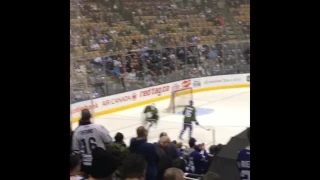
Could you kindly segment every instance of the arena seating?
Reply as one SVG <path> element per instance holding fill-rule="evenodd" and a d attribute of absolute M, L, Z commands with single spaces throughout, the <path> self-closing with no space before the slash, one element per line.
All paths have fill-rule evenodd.
<path fill-rule="evenodd" d="M 229 74 L 250 73 L 250 0 L 229 0 L 224 7 L 219 8 L 217 4 L 191 7 L 169 0 L 108 0 L 70 0 L 70 104 L 86 100 L 143 88 L 189 78 Z M 236 29 L 241 29 L 240 34 Z"/>
<path fill-rule="evenodd" d="M 242 1 L 236 0 L 231 0 L 233 1 L 229 1 L 229 4 L 230 10 L 234 18 L 234 19 L 241 28 L 245 36 L 245 38 L 250 38 L 250 1 L 240 0 Z"/>
<path fill-rule="evenodd" d="M 173 77 L 188 78 L 188 74 L 182 74 L 185 68 L 191 69 L 196 68 L 200 76 L 231 73 L 249 72 L 250 50 L 247 54 L 249 47 L 249 41 L 239 41 L 233 31 L 229 16 L 224 10 L 213 7 L 181 9 L 170 1 L 151 1 L 141 0 L 135 1 L 129 0 L 115 1 L 114 3 L 102 1 L 71 1 L 70 18 L 70 38 L 71 82 L 72 86 L 71 95 L 71 102 L 81 101 L 89 98 L 89 92 L 94 92 L 95 97 L 99 97 L 167 82 L 167 77 L 174 73 Z M 227 4 L 232 16 L 242 30 L 247 39 L 250 33 L 249 3 L 232 0 Z M 153 58 L 151 62 L 141 61 L 141 54 L 147 51 L 150 55 L 155 54 L 160 55 L 161 59 L 156 60 Z M 115 59 L 123 71 L 115 75 Z M 169 68 L 159 62 L 166 58 L 166 64 L 174 64 Z M 126 79 L 127 74 L 136 74 L 136 78 Z M 147 68 L 153 64 L 159 68 L 151 70 Z M 168 58 L 174 54 L 175 59 Z M 151 80 L 146 83 L 146 77 Z M 147 59 L 151 59 L 148 55 Z"/>

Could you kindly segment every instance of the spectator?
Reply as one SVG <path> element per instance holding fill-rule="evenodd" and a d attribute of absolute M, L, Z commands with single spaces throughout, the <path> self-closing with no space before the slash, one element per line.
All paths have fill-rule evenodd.
<path fill-rule="evenodd" d="M 96 57 L 92 60 L 96 63 L 102 63 L 102 58 L 100 57 Z"/>
<path fill-rule="evenodd" d="M 118 60 L 113 60 L 114 72 L 115 75 L 118 76 L 121 74 L 120 70 L 121 64 L 122 63 Z"/>
<path fill-rule="evenodd" d="M 200 154 L 202 145 L 197 145 L 199 146 L 194 146 L 194 149 L 192 153 L 190 153 L 188 161 L 187 172 L 197 174 L 202 174 L 206 173 L 206 172 L 208 168 L 208 158 Z"/>
<path fill-rule="evenodd" d="M 196 139 L 194 138 L 190 138 L 189 143 L 189 148 L 187 148 L 183 150 L 183 154 L 186 156 L 189 156 L 194 150 L 196 145 L 195 142 L 196 144 Z"/>
<path fill-rule="evenodd" d="M 206 157 L 210 156 L 209 155 L 205 148 L 205 144 L 203 143 L 198 145 L 200 149 L 200 154 Z"/>
<path fill-rule="evenodd" d="M 218 145 L 215 146 L 215 145 L 210 146 L 209 150 L 209 154 L 212 156 L 214 156 L 218 154 L 222 148 L 224 146 L 222 144 L 218 144 Z"/>
<path fill-rule="evenodd" d="M 189 75 L 191 78 L 195 78 L 199 77 L 199 70 L 198 72 L 197 68 L 194 68 L 190 70 Z"/>
<path fill-rule="evenodd" d="M 79 176 L 81 167 L 81 160 L 79 156 L 77 155 L 70 155 L 70 180 L 80 180 L 84 178 L 81 176 Z"/>
<path fill-rule="evenodd" d="M 122 133 L 118 132 L 117 132 L 114 138 L 115 139 L 114 143 L 122 145 L 123 147 L 127 147 L 124 141 L 123 142 L 124 138 L 124 137 Z"/>
<path fill-rule="evenodd" d="M 183 171 L 179 170 L 181 169 L 175 168 L 170 168 L 166 170 L 164 174 L 163 180 L 184 180 L 184 175 Z"/>
<path fill-rule="evenodd" d="M 169 149 L 171 146 L 171 142 L 169 137 L 167 136 L 162 136 L 160 139 L 159 143 L 157 144 L 157 148 L 159 155 L 160 159 L 159 162 L 158 171 L 158 180 L 161 180 L 166 169 L 172 167 L 173 161 L 169 154 Z"/>
<path fill-rule="evenodd" d="M 205 157 L 206 164 L 203 168 L 203 172 L 207 172 L 212 158 L 212 156 L 210 156 L 205 148 L 205 144 L 203 143 L 201 144 L 198 145 L 198 146 L 200 150 L 200 156 L 201 154 L 204 159 Z"/>
<path fill-rule="evenodd" d="M 173 160 L 179 158 L 179 154 L 177 146 L 173 143 L 172 142 L 168 148 L 168 154 Z M 160 132 L 159 144 L 160 142 L 161 137 L 166 136 L 168 136 L 166 132 L 162 132 L 161 134 Z"/>
<path fill-rule="evenodd" d="M 115 136 L 115 141 L 111 146 L 112 154 L 116 160 L 119 166 L 117 169 L 116 174 L 118 177 L 122 177 L 123 160 L 126 158 L 129 153 L 129 150 L 127 149 L 125 144 L 123 140 L 123 134 L 118 132 Z"/>
<path fill-rule="evenodd" d="M 156 147 L 153 144 L 147 143 L 147 139 L 148 131 L 142 126 L 141 126 L 137 128 L 137 136 L 136 138 L 132 138 L 130 144 L 130 148 L 129 148 L 131 153 L 134 153 L 142 155 L 146 160 L 148 164 L 147 166 L 146 179 L 147 180 L 154 180 L 156 179 L 157 171 L 158 173 L 157 167 L 159 160 L 159 155 L 158 155 Z"/>
<path fill-rule="evenodd" d="M 93 150 L 92 155 L 93 159 L 92 160 L 92 164 L 91 177 L 87 180 L 99 180 L 103 179 L 107 180 L 111 180 L 116 169 L 117 169 L 118 165 L 115 159 L 112 155 L 111 152 L 109 152 L 103 149 L 103 148 L 98 147 Z"/>
<path fill-rule="evenodd" d="M 137 80 L 136 75 L 135 69 L 132 69 L 131 72 L 127 72 L 126 75 L 126 79 L 128 82 L 132 82 L 131 83 L 136 81 Z"/>
<path fill-rule="evenodd" d="M 88 109 L 84 109 L 81 113 L 81 118 L 79 122 L 79 126 L 74 132 L 72 140 L 72 151 L 76 154 L 77 154 L 81 155 L 82 161 L 82 166 L 81 170 L 87 174 L 90 174 L 91 169 L 92 153 L 92 152 L 95 148 L 100 147 L 104 149 L 112 142 L 112 138 L 110 137 L 109 133 L 102 125 L 98 124 L 92 124 L 91 121 L 91 116 L 92 116 L 89 110 Z M 93 140 L 96 143 L 92 143 Z"/>
<path fill-rule="evenodd" d="M 183 151 L 182 146 L 183 148 L 183 144 L 184 143 L 180 142 L 178 144 L 177 142 L 177 147 L 179 156 L 180 158 L 183 157 L 183 152 L 182 154 Z"/>
<path fill-rule="evenodd" d="M 237 161 L 238 171 L 239 169 L 241 180 L 248 179 L 250 178 L 250 128 L 248 128 L 247 131 L 247 136 L 249 143 L 249 145 L 243 149 L 238 152 Z"/>
<path fill-rule="evenodd" d="M 147 163 L 143 156 L 136 154 L 129 154 L 124 160 L 123 165 L 124 163 L 123 170 L 123 175 L 124 179 L 128 179 L 143 180 L 145 179 L 146 173 Z"/>

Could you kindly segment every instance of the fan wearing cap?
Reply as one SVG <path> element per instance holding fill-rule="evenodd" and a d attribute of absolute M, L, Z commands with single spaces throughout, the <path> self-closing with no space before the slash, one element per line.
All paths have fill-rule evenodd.
<path fill-rule="evenodd" d="M 180 133 L 179 137 L 182 141 L 182 136 L 184 132 L 185 132 L 188 127 L 189 129 L 189 140 L 192 136 L 193 128 L 192 122 L 195 122 L 197 126 L 198 125 L 199 125 L 198 121 L 196 119 L 196 109 L 193 105 L 193 101 L 191 99 L 188 106 L 186 106 L 183 112 L 184 118 L 184 123 L 183 128 Z"/>

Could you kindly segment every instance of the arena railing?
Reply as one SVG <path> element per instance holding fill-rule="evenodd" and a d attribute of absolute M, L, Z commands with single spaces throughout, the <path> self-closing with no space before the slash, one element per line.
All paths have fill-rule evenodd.
<path fill-rule="evenodd" d="M 142 49 L 133 49 L 126 53 L 123 51 L 105 54 L 101 57 L 88 58 L 80 57 L 73 57 L 70 62 L 70 102 L 72 103 L 130 91 L 185 79 L 208 76 L 243 73 L 250 73 L 250 41 L 244 41 L 242 42 L 230 42 L 218 44 L 200 45 L 184 47 L 166 47 Z M 126 71 L 136 70 L 136 74 L 122 73 L 123 69 Z M 113 68 L 120 62 L 122 63 L 122 67 Z"/>

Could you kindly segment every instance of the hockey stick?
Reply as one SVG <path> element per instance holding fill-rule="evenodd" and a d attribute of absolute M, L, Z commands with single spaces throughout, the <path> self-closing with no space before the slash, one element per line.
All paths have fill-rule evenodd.
<path fill-rule="evenodd" d="M 212 129 L 208 129 L 200 125 L 198 125 L 198 126 L 207 131 L 210 131 Z"/>

